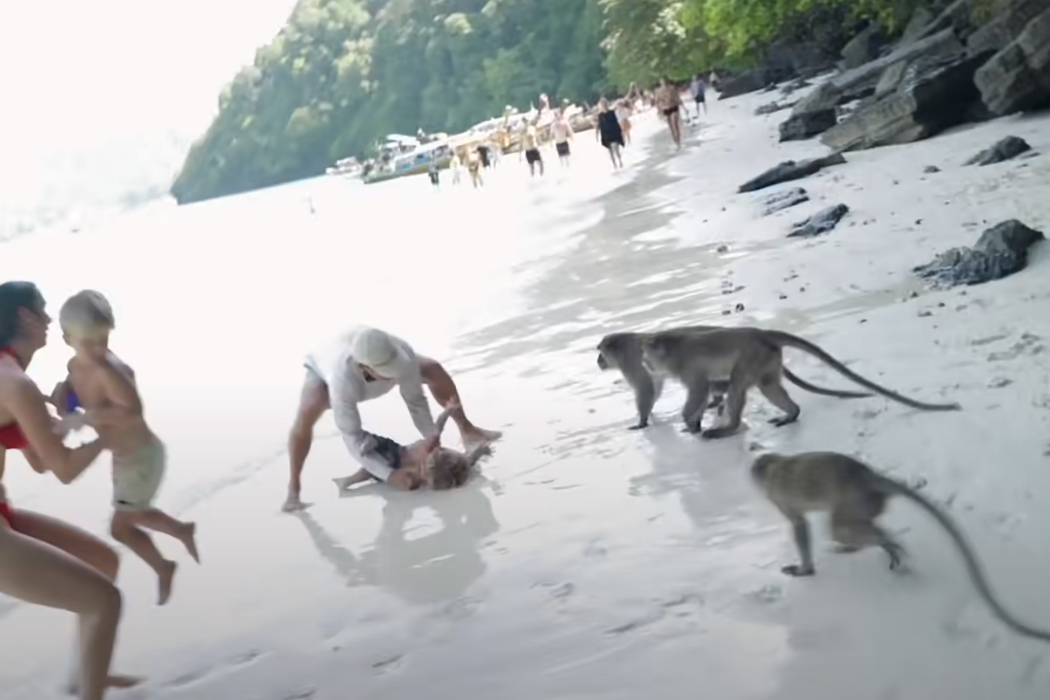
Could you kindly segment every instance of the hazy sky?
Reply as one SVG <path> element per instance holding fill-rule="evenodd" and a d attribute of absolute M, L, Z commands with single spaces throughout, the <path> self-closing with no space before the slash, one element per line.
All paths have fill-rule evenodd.
<path fill-rule="evenodd" d="M 218 93 L 241 66 L 252 62 L 256 48 L 268 42 L 284 24 L 296 0 L 88 0 L 13 0 L 0 3 L 0 157 L 10 163 L 48 149 L 94 144 L 121 133 L 156 133 L 168 128 L 203 129 L 216 109 Z"/>

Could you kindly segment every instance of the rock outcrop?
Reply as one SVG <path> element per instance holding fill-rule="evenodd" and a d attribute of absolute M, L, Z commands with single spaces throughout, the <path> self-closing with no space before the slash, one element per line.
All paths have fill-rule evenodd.
<path fill-rule="evenodd" d="M 846 164 L 846 159 L 838 153 L 827 156 L 798 162 L 791 160 L 782 162 L 742 185 L 737 190 L 741 193 L 755 191 L 781 183 L 795 180 L 810 176 L 824 168 L 833 165 Z"/>
<path fill-rule="evenodd" d="M 995 115 L 1001 115 L 1040 108 L 1050 104 L 1050 9 L 1046 9 L 1027 22 L 1016 38 L 1001 49 L 976 72 L 975 82 L 989 111 Z M 1005 16 L 997 20 L 1004 36 L 1012 25 L 1007 25 Z M 1043 0 L 1043 5 L 1050 4 Z"/>
<path fill-rule="evenodd" d="M 837 110 L 833 107 L 814 111 L 793 115 L 779 125 L 779 142 L 807 139 L 820 134 L 835 126 L 837 122 Z"/>
<path fill-rule="evenodd" d="M 967 161 L 964 165 L 976 165 L 985 166 L 1009 160 L 1031 150 L 1030 146 L 1025 140 L 1015 136 L 1009 136 L 1002 139 L 987 149 L 981 151 Z"/>
<path fill-rule="evenodd" d="M 1046 238 L 1042 232 L 1032 229 L 1015 219 L 1010 219 L 984 231 L 975 245 L 971 248 L 962 247 L 954 248 L 940 254 L 930 263 L 912 268 L 919 277 L 930 280 L 935 288 L 948 288 L 960 285 L 978 284 L 1002 278 L 1020 271 L 1027 265 L 1027 250 L 1037 242 Z"/>
<path fill-rule="evenodd" d="M 813 237 L 833 230 L 841 220 L 850 211 L 846 204 L 838 204 L 822 210 L 804 220 L 793 225 L 791 230 L 786 236 L 791 237 Z"/>
<path fill-rule="evenodd" d="M 882 90 L 889 90 L 888 83 L 894 80 L 898 83 L 893 90 L 877 98 L 872 104 L 857 110 L 821 136 L 821 141 L 835 151 L 845 151 L 910 142 L 930 137 L 950 127 L 966 122 L 973 106 L 981 97 L 974 83 L 974 75 L 979 66 L 987 59 L 987 55 L 970 56 L 964 50 L 954 55 L 933 57 L 920 55 L 891 67 L 886 74 L 899 73 L 899 80 L 894 76 L 888 81 L 884 75 L 880 83 Z"/>

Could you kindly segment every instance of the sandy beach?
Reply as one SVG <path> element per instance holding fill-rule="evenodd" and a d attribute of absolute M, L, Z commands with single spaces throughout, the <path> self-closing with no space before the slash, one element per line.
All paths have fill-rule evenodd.
<path fill-rule="evenodd" d="M 1050 232 L 1050 116 L 999 119 L 910 145 L 846 154 L 847 163 L 757 194 L 736 194 L 738 185 L 781 161 L 827 154 L 817 140 L 777 144 L 776 125 L 788 115 L 753 116 L 755 108 L 778 95 L 761 93 L 715 102 L 677 155 L 662 124 L 641 117 L 625 173 L 612 175 L 603 151 L 581 138 L 577 170 L 564 175 L 549 156 L 547 183 L 527 183 L 513 156 L 499 166 L 516 169 L 483 193 L 393 183 L 368 189 L 403 217 L 396 227 L 352 212 L 340 184 L 313 181 L 151 215 L 104 232 L 5 243 L 0 278 L 39 278 L 52 306 L 81 286 L 99 287 L 116 298 L 119 350 L 137 369 L 151 418 L 173 454 L 160 504 L 199 523 L 203 566 L 183 560 L 171 603 L 157 609 L 150 571 L 125 551 L 120 583 L 127 600 L 116 669 L 149 676 L 147 685 L 112 698 L 279 700 L 409 699 L 437 694 L 487 699 L 929 700 L 1044 699 L 1050 691 L 1049 648 L 1006 630 L 977 597 L 947 536 L 909 504 L 893 503 L 885 521 L 912 553 L 907 575 L 891 574 L 881 552 L 834 555 L 822 520 L 814 524 L 818 576 L 793 581 L 778 570 L 795 557 L 787 526 L 746 477 L 756 450 L 848 452 L 913 483 L 950 508 L 974 543 L 1006 608 L 1035 626 L 1050 627 L 1050 471 L 1050 244 L 1033 246 L 1026 271 L 986 285 L 929 292 L 909 270 L 951 246 L 973 244 L 984 229 L 1009 217 Z M 315 339 L 357 320 L 390 329 L 447 363 L 475 423 L 506 431 L 482 476 L 457 492 L 398 494 L 370 485 L 340 499 L 329 479 L 352 470 L 328 415 L 308 461 L 303 498 L 314 505 L 298 516 L 279 513 L 287 476 L 283 445 L 301 377 L 300 357 Z M 881 398 L 844 401 L 790 390 L 803 409 L 799 423 L 779 429 L 765 423 L 776 410 L 755 393 L 746 412 L 748 429 L 729 439 L 705 442 L 678 432 L 682 390 L 669 385 L 648 431 L 628 432 L 634 405 L 623 383 L 596 368 L 594 346 L 604 333 L 701 322 L 774 327 L 806 336 L 869 378 L 920 400 L 959 400 L 961 413 L 921 413 Z M 67 615 L 0 601 L 0 686 L 5 700 L 52 698 L 70 662 L 72 621 Z M 103 532 L 108 509 L 108 458 L 72 487 L 44 483 L 11 457 L 7 490 L 19 502 Z M 418 247 L 404 274 L 369 278 L 374 297 L 353 286 L 354 260 L 390 254 L 406 239 Z M 405 409 L 394 394 L 361 407 L 367 424 L 407 442 L 413 435 Z M 1008 134 L 1025 138 L 1039 155 L 987 167 L 963 166 L 964 160 Z M 840 201 L 851 210 L 834 231 L 806 241 L 785 237 L 791 224 Z M 786 366 L 815 384 L 850 389 L 847 379 L 789 349 Z M 791 186 L 805 186 L 812 201 L 762 217 L 760 198 Z M 67 353 L 56 330 L 33 375 L 50 389 Z M 117 245 L 138 264 L 123 271 L 98 252 Z M 467 210 L 479 215 L 456 231 L 438 225 Z M 304 192 L 317 201 L 318 217 L 304 213 Z M 394 298 L 407 277 L 416 296 Z M 142 231 L 160 220 L 168 230 L 147 237 Z"/>

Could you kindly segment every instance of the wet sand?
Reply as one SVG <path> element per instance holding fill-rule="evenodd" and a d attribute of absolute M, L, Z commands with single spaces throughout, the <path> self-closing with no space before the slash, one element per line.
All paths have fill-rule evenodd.
<path fill-rule="evenodd" d="M 852 453 L 909 480 L 925 479 L 930 496 L 947 500 L 989 568 L 1006 607 L 1034 624 L 1050 626 L 1045 588 L 1050 579 L 1050 368 L 1044 346 L 1050 336 L 1047 244 L 1033 248 L 1029 269 L 1005 280 L 963 290 L 926 293 L 908 271 L 947 247 L 972 244 L 983 228 L 1013 215 L 1034 228 L 1050 230 L 1050 155 L 985 168 L 963 168 L 963 160 L 1008 133 L 1023 136 L 1037 151 L 1050 154 L 1050 118 L 1004 119 L 921 143 L 846 155 L 849 162 L 798 183 L 814 201 L 762 218 L 754 195 L 735 195 L 738 185 L 781 160 L 824 154 L 817 141 L 776 145 L 776 126 L 786 113 L 753 118 L 753 108 L 775 96 L 755 95 L 713 104 L 703 126 L 686 130 L 687 147 L 676 155 L 660 125 L 641 119 L 634 165 L 581 204 L 564 207 L 561 223 L 520 234 L 512 290 L 473 289 L 479 314 L 461 318 L 442 353 L 476 422 L 506 431 L 482 477 L 457 492 L 396 494 L 371 485 L 340 499 L 328 479 L 350 468 L 326 417 L 308 463 L 304 499 L 315 504 L 299 516 L 277 513 L 286 480 L 281 414 L 237 433 L 276 447 L 224 487 L 180 514 L 198 520 L 204 566 L 184 562 L 170 605 L 154 609 L 152 577 L 126 554 L 121 583 L 128 599 L 118 669 L 149 675 L 149 686 L 117 697 L 294 699 L 409 698 L 432 693 L 504 700 L 678 698 L 817 700 L 1046 698 L 1050 683 L 1046 646 L 1017 638 L 991 617 L 965 580 L 960 559 L 931 521 L 907 505 L 892 505 L 886 520 L 914 556 L 910 576 L 893 576 L 880 552 L 832 555 L 822 522 L 814 529 L 818 577 L 790 581 L 778 569 L 794 557 L 785 525 L 748 482 L 745 470 L 757 446 L 789 452 L 827 448 Z M 757 395 L 748 406 L 748 431 L 723 441 L 703 442 L 678 432 L 679 389 L 669 386 L 650 430 L 629 432 L 633 408 L 627 388 L 596 368 L 593 347 L 603 333 L 686 322 L 766 325 L 806 335 L 865 375 L 920 400 L 959 400 L 964 412 L 920 413 L 880 398 L 845 401 L 792 392 L 803 408 L 800 423 L 780 429 L 766 424 L 776 411 Z M 69 616 L 19 607 L 0 619 L 3 644 L 0 667 L 5 699 L 41 698 L 67 664 Z M 835 231 L 814 240 L 785 239 L 790 224 L 840 200 L 852 209 Z M 849 383 L 800 353 L 787 352 L 787 365 L 813 383 L 846 388 Z M 367 405 L 369 422 L 408 421 L 395 394 Z M 290 368 L 270 394 L 293 401 L 297 373 Z"/>

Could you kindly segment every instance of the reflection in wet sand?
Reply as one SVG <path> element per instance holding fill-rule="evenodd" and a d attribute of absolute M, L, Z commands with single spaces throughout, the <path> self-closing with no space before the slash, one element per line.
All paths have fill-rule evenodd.
<path fill-rule="evenodd" d="M 457 598 L 485 572 L 486 566 L 479 550 L 484 540 L 500 530 L 488 497 L 477 485 L 469 485 L 457 491 L 439 494 L 390 494 L 382 512 L 382 523 L 372 548 L 358 555 L 343 546 L 305 510 L 296 514 L 305 527 L 319 554 L 331 563 L 336 572 L 351 587 L 368 585 L 386 589 L 407 603 L 422 604 Z M 435 533 L 409 539 L 406 527 L 420 509 L 431 509 L 443 526 Z M 372 491 L 367 486 L 359 491 Z"/>

